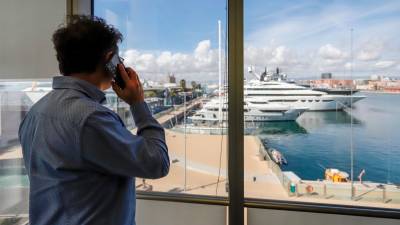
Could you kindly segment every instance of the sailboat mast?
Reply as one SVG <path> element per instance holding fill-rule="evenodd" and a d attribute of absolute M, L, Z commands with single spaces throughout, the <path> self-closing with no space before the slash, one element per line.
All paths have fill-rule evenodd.
<path fill-rule="evenodd" d="M 218 20 L 218 58 L 218 64 L 219 82 L 219 89 L 218 93 L 219 97 L 219 123 L 223 122 L 222 121 L 222 57 L 221 38 L 221 22 L 222 21 Z"/>

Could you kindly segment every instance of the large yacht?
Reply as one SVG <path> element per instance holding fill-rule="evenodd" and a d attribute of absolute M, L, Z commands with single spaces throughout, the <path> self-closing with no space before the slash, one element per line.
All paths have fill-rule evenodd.
<path fill-rule="evenodd" d="M 365 96 L 341 94 L 330 94 L 323 91 L 319 91 L 292 83 L 287 81 L 287 76 L 283 74 L 278 69 L 273 74 L 266 71 L 260 75 L 255 74 L 257 78 L 246 82 L 244 89 L 244 94 L 245 98 L 249 103 L 256 104 L 274 103 L 278 103 L 294 107 L 305 107 L 312 111 L 339 110 L 351 107 L 356 102 L 366 97 Z M 251 68 L 248 72 L 252 73 Z"/>
<path fill-rule="evenodd" d="M 275 121 L 293 121 L 297 119 L 301 114 L 308 109 L 304 107 L 292 107 L 287 105 L 275 103 L 254 104 L 246 101 L 244 103 L 244 120 L 248 122 Z M 220 110 L 220 104 L 218 98 L 214 98 L 204 104 L 202 109 L 196 112 L 193 116 L 188 118 L 196 125 L 215 125 L 221 122 L 227 122 L 227 115 L 228 103 L 226 102 L 222 103 L 222 106 Z"/>

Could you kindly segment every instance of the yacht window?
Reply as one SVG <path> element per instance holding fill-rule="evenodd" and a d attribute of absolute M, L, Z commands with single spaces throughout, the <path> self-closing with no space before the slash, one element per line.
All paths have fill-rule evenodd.
<path fill-rule="evenodd" d="M 268 90 L 275 91 L 291 90 L 304 90 L 304 88 L 247 88 L 247 90 L 263 91 L 270 91 Z"/>
<path fill-rule="evenodd" d="M 249 96 L 321 96 L 321 94 L 268 94 L 264 93 L 266 94 L 262 93 L 258 94 L 259 93 L 255 94 L 257 93 L 250 93 L 246 95 Z"/>
<path fill-rule="evenodd" d="M 275 113 L 280 113 L 284 111 L 280 110 L 260 110 L 261 112 L 268 113 L 268 112 Z"/>
<path fill-rule="evenodd" d="M 253 104 L 268 104 L 268 102 L 250 102 Z"/>
<path fill-rule="evenodd" d="M 332 102 L 334 100 L 323 100 L 323 102 Z"/>
<path fill-rule="evenodd" d="M 308 100 L 308 102 L 313 102 L 313 100 Z"/>
<path fill-rule="evenodd" d="M 316 102 L 320 102 L 320 100 L 315 100 Z"/>
<path fill-rule="evenodd" d="M 302 102 L 306 102 L 306 100 L 301 100 Z"/>

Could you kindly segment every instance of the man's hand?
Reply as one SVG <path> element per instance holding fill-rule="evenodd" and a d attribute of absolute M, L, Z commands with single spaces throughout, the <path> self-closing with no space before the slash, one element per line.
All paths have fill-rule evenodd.
<path fill-rule="evenodd" d="M 120 97 L 123 100 L 130 105 L 134 104 L 135 103 L 139 103 L 144 101 L 144 94 L 143 89 L 138 76 L 136 72 L 131 68 L 127 67 L 126 70 L 122 64 L 118 64 L 118 69 L 124 82 L 125 82 L 125 87 L 126 88 L 122 89 L 113 81 L 112 83 L 112 87 L 115 92 L 119 98 Z"/>

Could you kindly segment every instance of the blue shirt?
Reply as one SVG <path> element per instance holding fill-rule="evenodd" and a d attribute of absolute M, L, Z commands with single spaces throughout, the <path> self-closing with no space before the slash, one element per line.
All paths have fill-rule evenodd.
<path fill-rule="evenodd" d="M 65 76 L 53 78 L 53 90 L 36 103 L 30 110 L 20 126 L 19 136 L 23 151 L 24 160 L 30 182 L 30 194 L 29 209 L 31 225 L 135 225 L 135 177 L 148 178 L 159 178 L 167 175 L 170 165 L 164 130 L 151 114 L 146 103 L 136 103 L 130 107 L 137 127 L 137 136 L 126 129 L 122 121 L 118 115 L 101 104 L 105 101 L 105 94 L 95 86 L 87 82 L 76 78 Z"/>

